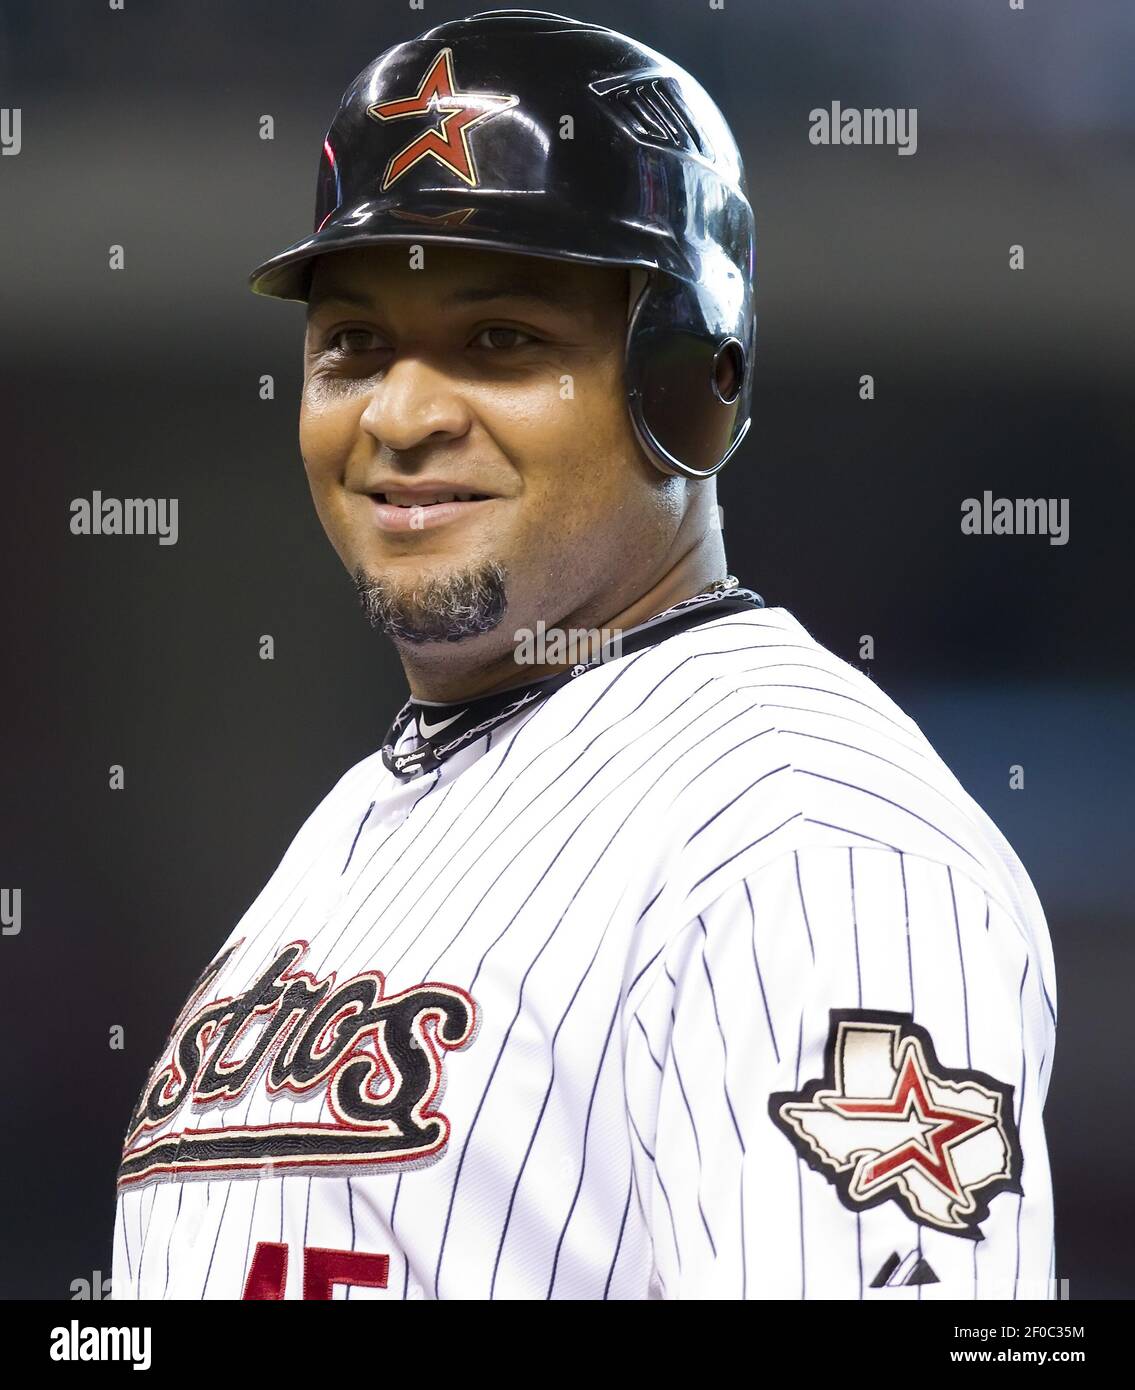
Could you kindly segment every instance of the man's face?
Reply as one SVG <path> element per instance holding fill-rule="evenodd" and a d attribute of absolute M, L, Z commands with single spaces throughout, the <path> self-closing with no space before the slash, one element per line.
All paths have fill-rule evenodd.
<path fill-rule="evenodd" d="M 653 468 L 638 445 L 628 415 L 623 378 L 629 277 L 626 269 L 577 265 L 491 251 L 425 245 L 423 269 L 411 269 L 408 247 L 398 245 L 325 254 L 315 264 L 307 324 L 300 443 L 316 508 L 337 554 L 394 635 L 419 643 L 499 630 L 484 651 L 511 646 L 513 628 L 588 610 L 615 612 L 662 563 L 681 521 L 680 490 Z"/>

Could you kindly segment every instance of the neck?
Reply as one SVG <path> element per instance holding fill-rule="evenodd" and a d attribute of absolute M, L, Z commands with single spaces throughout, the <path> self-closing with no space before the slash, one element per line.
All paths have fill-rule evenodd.
<path fill-rule="evenodd" d="M 613 583 L 551 621 L 546 613 L 533 613 L 530 624 L 543 617 L 547 628 L 624 631 L 637 626 L 675 604 L 708 589 L 726 577 L 726 565 L 720 532 L 709 532 L 654 581 Z M 508 614 L 495 632 L 454 644 L 441 652 L 397 644 L 411 693 L 416 699 L 442 703 L 458 702 L 530 682 L 565 668 L 565 664 L 517 664 L 511 640 L 502 648 L 502 630 L 510 634 L 519 619 Z"/>

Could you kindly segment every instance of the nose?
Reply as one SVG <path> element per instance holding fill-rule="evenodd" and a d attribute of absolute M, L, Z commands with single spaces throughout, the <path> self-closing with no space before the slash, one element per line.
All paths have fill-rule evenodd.
<path fill-rule="evenodd" d="M 382 444 L 394 451 L 409 451 L 435 436 L 452 439 L 461 437 L 470 427 L 470 414 L 468 406 L 447 376 L 420 357 L 403 356 L 397 359 L 385 371 L 377 382 L 361 418 L 361 426 Z"/>

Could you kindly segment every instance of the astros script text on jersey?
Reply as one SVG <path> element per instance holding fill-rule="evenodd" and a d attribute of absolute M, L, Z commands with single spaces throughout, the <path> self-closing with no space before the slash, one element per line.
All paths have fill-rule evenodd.
<path fill-rule="evenodd" d="M 910 721 L 867 677 L 822 648 L 785 609 L 774 608 L 721 616 L 592 669 L 418 777 L 400 781 L 375 752 L 347 772 L 301 828 L 279 866 L 194 986 L 131 1116 L 119 1173 L 113 1276 L 114 1298 L 558 1299 L 735 1298 L 916 1300 L 1053 1297 L 1053 1206 L 1042 1114 L 1053 1058 L 1057 1003 L 1048 930 L 1033 888 L 1013 852 Z"/>

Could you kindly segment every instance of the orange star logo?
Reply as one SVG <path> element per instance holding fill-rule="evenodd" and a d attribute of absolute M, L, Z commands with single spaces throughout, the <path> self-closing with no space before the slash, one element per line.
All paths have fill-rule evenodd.
<path fill-rule="evenodd" d="M 440 125 L 419 135 L 392 157 L 387 166 L 382 185 L 383 192 L 424 158 L 433 158 L 471 187 L 478 186 L 478 173 L 468 135 L 476 127 L 518 104 L 519 96 L 458 91 L 454 74 L 452 49 L 444 48 L 435 58 L 413 97 L 398 98 L 372 104 L 367 109 L 370 116 L 382 122 L 415 116 L 432 115 L 440 118 Z"/>

